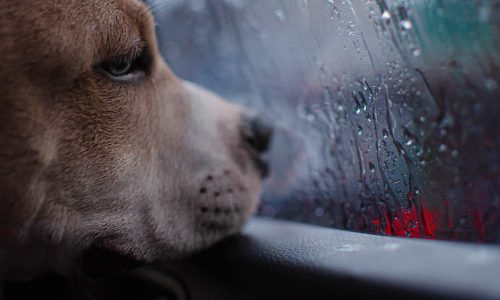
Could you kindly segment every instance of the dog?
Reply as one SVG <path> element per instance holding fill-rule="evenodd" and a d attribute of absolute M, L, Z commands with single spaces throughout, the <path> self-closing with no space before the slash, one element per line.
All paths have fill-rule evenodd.
<path fill-rule="evenodd" d="M 153 17 L 146 4 L 140 0 L 0 0 L 0 213 L 0 280 L 27 280 L 52 272 L 66 276 L 80 275 L 120 267 L 111 263 L 114 256 L 141 263 L 168 261 L 195 253 L 238 231 L 256 208 L 267 167 L 262 158 L 272 139 L 272 127 L 241 108 L 194 84 L 178 79 L 160 56 L 156 42 Z"/>

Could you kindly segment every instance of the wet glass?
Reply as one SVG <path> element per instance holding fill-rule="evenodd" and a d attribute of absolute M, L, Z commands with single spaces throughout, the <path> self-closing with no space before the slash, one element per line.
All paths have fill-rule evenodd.
<path fill-rule="evenodd" d="M 350 230 L 397 236 L 489 242 L 500 242 L 500 0 L 426 0 L 344 0 L 157 0 L 150 3 L 157 19 L 161 51 L 172 68 L 180 77 L 200 84 L 273 120 L 278 129 L 270 157 L 274 171 L 266 184 L 258 214 Z"/>

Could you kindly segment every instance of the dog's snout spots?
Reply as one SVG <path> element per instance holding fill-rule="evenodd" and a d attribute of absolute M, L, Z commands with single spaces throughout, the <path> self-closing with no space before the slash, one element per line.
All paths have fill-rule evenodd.
<path fill-rule="evenodd" d="M 230 176 L 231 172 L 230 170 L 225 170 L 217 176 L 211 174 L 206 176 L 203 185 L 200 187 L 199 192 L 200 195 L 204 195 L 205 198 L 209 191 L 211 191 L 210 195 L 214 198 L 219 198 L 223 196 L 233 194 L 237 192 L 242 192 L 246 190 L 244 186 L 240 185 L 235 187 L 230 186 L 228 187 L 221 186 L 226 182 L 228 176 Z"/>
<path fill-rule="evenodd" d="M 214 208 L 210 209 L 210 208 L 206 206 L 202 206 L 200 209 L 200 211 L 202 214 L 206 214 L 211 213 L 215 215 L 219 215 L 223 214 L 224 215 L 228 215 L 232 213 L 239 213 L 240 209 L 237 206 L 233 208 L 227 207 L 215 206 Z"/>
<path fill-rule="evenodd" d="M 245 217 L 247 210 L 245 207 L 245 203 L 241 201 L 242 194 L 246 192 L 248 188 L 246 185 L 240 182 L 236 183 L 233 179 L 238 175 L 235 172 L 228 169 L 223 169 L 217 172 L 206 174 L 202 178 L 201 184 L 199 188 L 198 208 L 196 209 L 197 227 L 205 232 L 212 232 L 212 233 L 224 231 L 237 227 Z"/>

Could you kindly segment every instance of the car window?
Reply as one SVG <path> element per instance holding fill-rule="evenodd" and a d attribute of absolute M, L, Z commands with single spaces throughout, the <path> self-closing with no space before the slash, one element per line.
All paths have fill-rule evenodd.
<path fill-rule="evenodd" d="M 489 242 L 500 242 L 500 89 L 500 1 L 426 0 L 419 1 L 349 0 L 154 0 L 151 7 L 157 18 L 160 48 L 168 63 L 181 78 L 196 82 L 235 102 L 245 105 L 276 124 L 276 138 L 269 156 L 273 171 L 266 184 L 258 214 L 343 229 L 395 236 Z"/>

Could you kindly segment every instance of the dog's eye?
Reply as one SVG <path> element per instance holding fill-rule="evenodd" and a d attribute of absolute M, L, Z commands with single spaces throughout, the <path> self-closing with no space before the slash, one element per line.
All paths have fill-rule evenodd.
<path fill-rule="evenodd" d="M 107 61 L 103 63 L 102 62 L 102 67 L 104 71 L 105 71 L 110 75 L 114 77 L 123 77 L 127 75 L 131 72 L 132 67 L 132 63 L 133 62 L 119 59 L 114 59 L 116 60 Z"/>
<path fill-rule="evenodd" d="M 140 55 L 134 58 L 126 57 L 117 57 L 106 60 L 100 63 L 99 69 L 105 73 L 110 77 L 115 80 L 124 81 L 132 81 L 138 79 L 142 76 L 145 75 L 150 65 L 150 60 L 148 55 L 142 52 Z"/>

